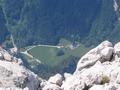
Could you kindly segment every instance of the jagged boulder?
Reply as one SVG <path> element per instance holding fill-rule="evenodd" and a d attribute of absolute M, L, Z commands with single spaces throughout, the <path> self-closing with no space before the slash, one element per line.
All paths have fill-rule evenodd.
<path fill-rule="evenodd" d="M 101 62 L 98 61 L 93 67 L 84 69 L 80 72 L 72 74 L 74 75 L 70 77 L 65 80 L 62 86 L 62 89 L 65 90 L 75 90 L 77 87 L 77 90 L 82 90 L 87 87 L 90 87 L 94 84 L 101 84 L 102 78 L 104 73 L 104 69 L 106 69 L 102 66 Z"/>
<path fill-rule="evenodd" d="M 80 71 L 84 68 L 87 68 L 94 65 L 97 61 L 106 62 L 104 61 L 109 61 L 111 58 L 113 54 L 114 49 L 113 49 L 112 45 L 113 44 L 108 41 L 105 41 L 103 42 L 95 48 L 91 50 L 79 60 L 79 63 L 78 61 L 76 72 L 79 71 Z"/>
<path fill-rule="evenodd" d="M 6 50 L 2 48 L 0 48 L 0 90 L 39 90 L 43 89 L 41 87 L 42 79 L 39 79 L 38 76 L 26 68 L 24 67 L 22 63 L 23 63 L 21 59 L 15 57 Z"/>
<path fill-rule="evenodd" d="M 58 74 L 57 74 L 54 76 L 50 77 L 50 80 L 49 78 L 48 83 L 57 84 L 55 85 L 61 86 L 62 84 L 63 79 L 62 75 Z"/>
<path fill-rule="evenodd" d="M 113 53 L 114 50 L 113 47 L 106 47 L 105 49 L 101 50 L 101 55 L 102 59 L 100 60 L 103 60 L 104 63 L 104 60 L 109 60 L 107 61 L 111 60 Z"/>
<path fill-rule="evenodd" d="M 42 81 L 40 82 L 40 86 L 39 90 L 40 90 L 45 87 L 46 84 L 47 86 L 47 80 L 42 80 L 44 79 L 39 78 L 39 81 Z"/>
<path fill-rule="evenodd" d="M 4 61 L 0 61 L 0 87 L 3 88 L 10 88 L 8 89 L 13 88 L 15 88 L 29 90 L 37 90 L 39 86 L 40 83 L 38 79 L 37 75 L 27 69 L 23 66 L 20 66 L 19 64 L 12 62 Z M 12 90 L 16 90 L 18 89 L 14 89 Z M 29 89 L 26 89 L 27 88 Z"/>
<path fill-rule="evenodd" d="M 0 51 L 0 59 L 3 60 L 4 58 L 2 53 Z"/>
<path fill-rule="evenodd" d="M 55 84 L 48 84 L 41 90 L 62 90 L 61 87 Z"/>
<path fill-rule="evenodd" d="M 0 50 L 0 58 L 1 60 L 12 61 L 13 56 L 11 55 L 9 55 L 11 54 L 2 48 Z"/>
<path fill-rule="evenodd" d="M 120 43 L 119 41 L 116 45 L 115 43 L 114 49 L 114 53 L 119 57 L 120 57 Z"/>
<path fill-rule="evenodd" d="M 72 76 L 70 77 L 66 80 L 64 81 L 62 87 L 61 85 L 62 90 L 83 90 L 85 88 L 85 84 L 81 79 L 79 76 Z"/>
<path fill-rule="evenodd" d="M 3 55 L 4 59 L 8 61 L 12 61 L 12 57 L 9 53 L 5 52 Z"/>
<path fill-rule="evenodd" d="M 77 67 L 76 72 L 79 71 L 80 71 L 85 68 L 88 68 L 92 66 L 98 61 L 102 58 L 101 57 L 100 55 L 95 55 L 97 56 L 90 54 L 86 54 L 86 55 L 82 57 L 78 63 Z"/>
<path fill-rule="evenodd" d="M 64 73 L 64 80 L 65 80 L 73 75 L 69 73 Z"/>
<path fill-rule="evenodd" d="M 107 40 L 104 41 L 100 44 L 97 46 L 102 49 L 102 48 L 109 47 L 113 47 L 113 44 Z"/>
<path fill-rule="evenodd" d="M 62 90 L 61 87 L 63 79 L 62 75 L 58 74 L 55 75 L 50 77 L 48 81 L 47 81 L 45 86 L 44 84 L 44 88 L 43 86 L 42 90 Z"/>

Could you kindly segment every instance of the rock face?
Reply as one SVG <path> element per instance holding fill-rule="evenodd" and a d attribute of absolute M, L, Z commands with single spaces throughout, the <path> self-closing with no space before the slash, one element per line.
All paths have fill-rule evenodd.
<path fill-rule="evenodd" d="M 112 43 L 109 42 L 109 41 L 105 41 L 103 42 L 95 48 L 91 50 L 80 59 L 77 66 L 76 70 L 73 75 L 65 74 L 64 76 L 64 80 L 62 81 L 62 85 L 58 85 L 56 82 L 59 80 L 61 80 L 59 76 L 58 78 L 57 75 L 54 76 L 49 79 L 46 85 L 45 85 L 43 90 L 120 90 L 120 43 L 118 43 L 113 47 Z M 51 82 L 53 83 L 50 83 Z M 51 88 L 52 87 L 54 88 Z"/>
<path fill-rule="evenodd" d="M 50 78 L 47 83 L 43 89 L 44 90 L 61 90 L 61 86 L 62 84 L 63 78 L 60 74 L 56 74 L 55 76 L 50 77 Z"/>
<path fill-rule="evenodd" d="M 114 51 L 117 56 L 120 57 L 120 42 L 118 42 L 114 47 Z"/>
<path fill-rule="evenodd" d="M 120 43 L 118 43 L 113 47 L 112 43 L 109 42 L 109 41 L 105 41 L 103 42 L 95 48 L 91 50 L 79 60 L 76 71 L 74 73 L 71 77 L 67 78 L 63 83 L 61 87 L 62 90 L 120 90 L 120 58 L 119 59 L 120 53 Z"/>
<path fill-rule="evenodd" d="M 57 84 L 55 85 L 61 86 L 62 84 L 63 77 L 59 74 L 54 75 L 56 76 L 50 77 L 50 80 L 49 78 L 48 83 Z"/>
<path fill-rule="evenodd" d="M 2 49 L 0 51 L 0 90 L 38 90 L 40 84 L 40 80 L 38 79 L 37 75 L 32 72 L 24 67 L 24 66 L 19 63 L 19 61 L 22 62 L 21 59 L 18 59 L 10 54 L 6 50 Z"/>
<path fill-rule="evenodd" d="M 109 61 L 110 61 L 111 56 L 112 58 L 113 50 L 112 43 L 108 42 L 109 41 L 105 41 L 103 42 L 95 48 L 91 50 L 79 60 L 76 71 L 79 71 L 83 69 L 84 68 L 86 68 L 92 66 L 98 61 L 102 62 Z"/>
<path fill-rule="evenodd" d="M 28 88 L 28 90 L 37 90 L 37 89 L 39 85 L 39 81 L 37 75 L 36 75 L 32 72 L 28 70 L 24 67 L 19 65 L 19 64 L 13 62 L 13 63 L 5 61 L 0 61 L 0 87 L 9 88 L 7 87 L 12 88 L 22 88 L 20 89 Z"/>

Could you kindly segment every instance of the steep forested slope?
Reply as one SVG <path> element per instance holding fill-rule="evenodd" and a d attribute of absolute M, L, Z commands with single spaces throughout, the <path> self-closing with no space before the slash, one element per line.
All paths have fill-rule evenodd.
<path fill-rule="evenodd" d="M 1 0 L 0 3 L 1 10 L 0 13 L 1 16 L 0 19 L 3 19 L 0 21 L 1 31 L 2 33 L 6 32 L 7 29 L 12 33 L 14 37 L 17 44 L 18 45 L 23 47 L 24 46 L 35 44 L 57 44 L 61 38 L 64 38 L 72 41 L 77 40 L 81 42 L 86 45 L 95 45 L 100 42 L 106 39 L 108 39 L 114 42 L 120 40 L 120 29 L 119 31 L 120 24 L 119 26 L 120 21 L 118 20 L 119 16 L 119 10 L 120 0 L 58 0 L 11 0 Z M 0 34 L 3 35 L 4 37 L 4 34 Z M 117 8 L 117 10 L 114 9 Z"/>
<path fill-rule="evenodd" d="M 113 42 L 119 41 L 120 40 L 120 36 L 117 34 L 120 34 L 120 30 L 117 30 L 118 24 L 119 20 L 118 19 L 119 17 L 118 16 L 119 14 L 117 10 L 116 12 L 114 6 L 115 2 L 114 1 L 116 1 L 116 3 L 119 4 L 120 4 L 119 2 L 117 2 L 118 1 L 120 1 L 120 0 L 108 0 L 103 0 L 101 6 L 101 8 L 98 15 L 97 14 L 96 18 L 92 24 L 91 27 L 89 35 L 86 39 L 88 40 L 88 45 L 94 44 L 93 45 L 100 42 L 104 40 L 109 40 Z M 85 39 L 84 41 L 86 41 Z"/>
<path fill-rule="evenodd" d="M 8 27 L 10 32 L 12 32 L 18 45 L 22 46 L 36 43 L 47 44 L 57 44 L 60 38 L 65 38 L 70 40 L 74 39 L 79 40 L 86 36 L 89 33 L 91 24 L 93 21 L 96 15 L 99 10 L 100 5 L 100 1 L 96 0 L 92 1 L 88 0 L 59 0 L 61 1 L 55 0 L 34 0 L 36 1 L 30 0 L 11 0 L 13 1 L 7 0 L 3 0 L 2 5 L 1 5 L 5 13 L 7 23 L 7 27 Z"/>
<path fill-rule="evenodd" d="M 2 8 L 0 6 L 0 43 L 2 43 L 6 38 L 8 34 L 8 31 L 6 25 L 5 26 L 6 23 L 3 12 Z"/>

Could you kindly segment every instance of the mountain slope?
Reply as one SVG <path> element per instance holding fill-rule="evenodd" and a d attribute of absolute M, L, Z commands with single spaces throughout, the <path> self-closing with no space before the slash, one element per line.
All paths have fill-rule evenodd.
<path fill-rule="evenodd" d="M 92 1 L 86 0 L 85 1 L 81 0 L 59 0 L 61 1 L 54 0 L 48 1 L 50 0 L 38 0 L 34 1 L 30 0 L 15 0 L 11 1 L 7 0 L 2 0 L 2 4 L 1 5 L 5 13 L 4 13 L 6 17 L 7 25 L 6 27 L 8 28 L 10 32 L 14 35 L 17 45 L 22 46 L 30 45 L 35 44 L 58 44 L 58 43 L 61 38 L 65 38 L 72 41 L 76 40 L 80 41 L 81 40 L 89 34 L 91 26 L 91 24 L 94 20 L 100 9 L 101 3 L 101 1 L 97 0 Z"/>
<path fill-rule="evenodd" d="M 3 10 L 0 5 L 0 44 L 4 41 L 9 33 L 7 27 L 6 26 L 6 22 L 5 17 L 3 11 Z"/>
<path fill-rule="evenodd" d="M 83 1 L 84 0 L 63 0 L 59 1 L 55 0 L 48 1 L 50 0 L 38 0 L 34 1 L 30 0 L 18 0 L 20 1 L 15 0 L 11 1 L 7 0 L 3 0 L 0 2 L 1 10 L 1 16 L 2 22 L 0 23 L 1 25 L 3 34 L 0 35 L 6 35 L 6 30 L 9 30 L 13 35 L 18 46 L 22 47 L 35 44 L 51 44 L 55 45 L 58 44 L 59 40 L 62 38 L 64 38 L 73 42 L 76 41 L 82 42 L 84 44 L 89 46 L 92 45 L 96 45 L 102 41 L 107 39 L 113 42 L 115 42 L 119 41 L 120 35 L 119 27 L 120 25 L 119 17 L 120 15 L 119 8 L 120 4 L 120 0 L 95 0 L 91 1 L 87 0 Z M 1 40 L 2 41 L 5 39 Z"/>
<path fill-rule="evenodd" d="M 89 40 L 88 43 L 89 45 L 98 43 L 103 41 L 104 40 L 109 40 L 115 43 L 116 42 L 118 42 L 120 37 L 119 36 L 120 32 L 118 29 L 117 31 L 119 24 L 119 20 L 117 19 L 119 19 L 118 15 L 119 15 L 118 11 L 115 11 L 114 5 L 114 1 L 116 1 L 116 2 L 118 4 L 120 3 L 118 2 L 117 1 L 119 1 L 120 0 L 103 0 L 101 8 L 99 12 L 99 13 L 96 18 L 92 24 L 91 29 L 89 35 L 86 39 Z M 85 39 L 84 41 L 86 41 Z"/>
<path fill-rule="evenodd" d="M 48 1 L 50 0 L 38 0 L 34 1 L 30 0 L 18 0 L 20 1 L 15 0 L 11 1 L 7 0 L 2 0 L 0 5 L 2 10 L 1 11 L 1 15 L 2 15 L 1 19 L 5 20 L 1 23 L 3 27 L 8 29 L 13 35 L 18 46 L 22 47 L 35 44 L 50 44 L 54 45 L 58 44 L 59 40 L 62 38 L 64 38 L 73 42 L 76 41 L 82 42 L 84 44 L 88 46 L 92 45 L 96 45 L 102 41 L 107 39 L 113 42 L 115 42 L 119 41 L 120 36 L 119 25 L 120 21 L 119 20 L 120 13 L 119 10 L 120 0 L 91 0 L 93 1 L 85 0 L 86 1 L 80 0 L 59 0 L 61 1 L 54 0 Z M 4 31 L 4 29 L 1 30 Z"/>

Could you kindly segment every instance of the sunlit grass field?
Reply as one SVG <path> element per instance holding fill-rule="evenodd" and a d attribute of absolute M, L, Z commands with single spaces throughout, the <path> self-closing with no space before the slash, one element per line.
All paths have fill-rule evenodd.
<path fill-rule="evenodd" d="M 80 45 L 80 46 L 74 49 L 66 48 L 61 48 L 49 47 L 39 46 L 35 47 L 29 51 L 27 52 L 29 53 L 35 57 L 35 58 L 39 59 L 42 63 L 47 65 L 50 66 L 56 66 L 61 62 L 64 60 L 65 60 L 71 56 L 80 57 L 86 53 L 89 49 L 90 48 L 87 48 L 82 45 Z M 65 53 L 62 55 L 58 56 L 57 53 L 59 53 L 59 51 L 63 51 Z"/>
<path fill-rule="evenodd" d="M 34 57 L 32 58 L 28 57 L 30 56 L 24 55 L 23 56 L 26 60 L 27 64 L 31 69 L 32 70 L 40 76 L 40 77 L 47 78 L 50 76 L 55 74 L 56 73 L 62 72 L 66 67 L 69 68 L 73 68 L 73 67 L 75 68 L 76 66 L 72 66 L 72 67 L 68 65 L 75 65 L 74 63 L 76 62 L 77 63 L 80 58 L 81 57 L 93 47 L 85 47 L 85 46 L 81 44 L 80 43 L 78 47 L 72 48 L 68 47 L 69 44 L 70 46 L 70 42 L 69 42 L 65 40 L 64 39 L 60 45 L 64 46 L 60 48 L 48 46 L 36 46 L 32 48 L 31 47 L 31 46 L 23 48 L 25 49 L 20 49 L 24 51 L 27 50 L 28 50 L 28 54 L 32 55 Z M 70 69 L 71 71 L 69 72 L 73 72 L 72 70 L 74 69 Z M 40 61 L 41 63 L 37 62 Z M 31 48 L 30 50 L 28 49 Z M 64 43 L 65 41 L 65 45 Z M 67 44 L 68 42 L 68 46 Z"/>

